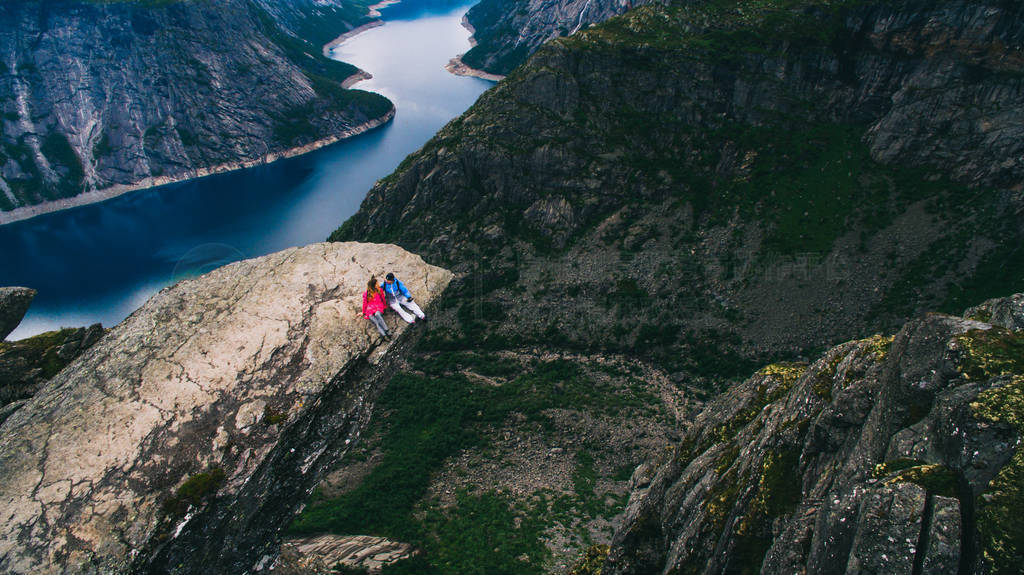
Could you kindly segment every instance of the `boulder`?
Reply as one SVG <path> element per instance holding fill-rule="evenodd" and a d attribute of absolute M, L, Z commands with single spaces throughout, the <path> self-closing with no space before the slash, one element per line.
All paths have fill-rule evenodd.
<path fill-rule="evenodd" d="M 977 306 L 968 309 L 964 314 L 965 318 L 977 319 L 1015 331 L 1024 330 L 1024 294 L 1016 294 L 1009 297 L 990 299 Z"/>
<path fill-rule="evenodd" d="M 369 573 L 380 573 L 384 566 L 409 558 L 415 552 L 410 544 L 394 541 L 381 537 L 360 535 L 352 536 L 342 536 L 325 534 L 316 536 L 290 539 L 285 542 L 282 557 L 291 559 L 293 563 L 312 563 L 317 565 L 332 566 L 340 565 L 355 571 L 364 570 Z"/>
<path fill-rule="evenodd" d="M 0 291 L 0 342 L 18 327 L 36 294 L 36 290 L 24 287 L 2 287 Z"/>
<path fill-rule="evenodd" d="M 387 320 L 398 331 L 394 340 L 384 343 L 361 313 L 361 297 L 369 276 L 395 272 L 425 308 L 443 292 L 453 275 L 395 246 L 348 243 L 312 245 L 238 262 L 163 290 L 69 365 L 0 427 L 0 573 L 240 573 L 271 564 L 278 548 L 277 533 L 289 522 L 326 469 L 357 440 L 379 391 L 415 333 L 391 315 Z"/>

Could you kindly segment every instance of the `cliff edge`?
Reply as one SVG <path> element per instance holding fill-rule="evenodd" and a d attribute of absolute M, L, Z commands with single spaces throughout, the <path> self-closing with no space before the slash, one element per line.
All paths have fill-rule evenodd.
<path fill-rule="evenodd" d="M 54 378 L 0 428 L 0 571 L 7 573 L 240 573 L 273 558 L 276 531 L 286 524 L 327 467 L 357 438 L 376 396 L 413 334 L 407 330 L 385 345 L 361 314 L 361 296 L 369 276 L 395 272 L 426 307 L 441 294 L 453 276 L 394 246 L 344 243 L 309 245 L 234 264 L 163 290 Z"/>
<path fill-rule="evenodd" d="M 1024 558 L 1021 436 L 1024 389 L 1024 336 L 1013 318 L 1021 318 L 1023 297 L 1019 295 L 975 307 L 962 317 L 934 314 L 910 322 L 893 337 L 877 336 L 836 346 L 813 364 L 772 364 L 707 406 L 661 466 L 641 466 L 632 478 L 634 489 L 622 527 L 616 533 L 603 573 L 616 575 L 630 573 L 1017 573 Z"/>

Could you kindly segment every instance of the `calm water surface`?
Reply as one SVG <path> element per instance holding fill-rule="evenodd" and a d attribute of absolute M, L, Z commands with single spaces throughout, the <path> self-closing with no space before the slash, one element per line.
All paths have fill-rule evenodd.
<path fill-rule="evenodd" d="M 338 226 L 355 211 L 376 180 L 392 172 L 405 156 L 421 147 L 443 125 L 467 109 L 491 83 L 484 80 L 453 76 L 443 69 L 450 58 L 469 49 L 468 33 L 459 23 L 471 3 L 420 0 L 387 7 L 382 12 L 387 25 L 364 32 L 334 50 L 334 57 L 369 71 L 375 77 L 356 86 L 388 96 L 398 109 L 394 120 L 386 126 L 313 153 L 264 166 L 128 194 L 106 202 L 47 215 L 0 227 L 0 286 L 17 285 L 33 287 L 39 292 L 26 318 L 9 339 L 17 339 L 65 326 L 80 326 L 100 322 L 109 327 L 121 321 L 158 290 L 182 278 L 203 273 L 227 263 L 325 239 Z"/>

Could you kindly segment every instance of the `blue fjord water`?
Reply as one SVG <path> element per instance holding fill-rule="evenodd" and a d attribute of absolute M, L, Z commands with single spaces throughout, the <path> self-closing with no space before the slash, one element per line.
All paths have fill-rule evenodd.
<path fill-rule="evenodd" d="M 375 76 L 355 87 L 381 93 L 397 105 L 395 120 L 382 128 L 302 156 L 259 167 L 126 194 L 109 201 L 0 226 L 0 286 L 17 285 L 35 288 L 39 293 L 24 321 L 8 339 L 17 339 L 65 326 L 79 326 L 100 322 L 109 327 L 119 322 L 160 289 L 182 278 L 197 275 L 231 262 L 322 240 L 354 212 L 375 181 L 393 171 L 404 157 L 422 146 L 443 125 L 467 109 L 492 82 L 452 75 L 443 68 L 450 58 L 469 49 L 468 33 L 459 23 L 470 4 L 441 0 L 409 0 L 382 10 L 386 25 L 361 33 L 335 49 L 333 57 L 356 65 Z"/>

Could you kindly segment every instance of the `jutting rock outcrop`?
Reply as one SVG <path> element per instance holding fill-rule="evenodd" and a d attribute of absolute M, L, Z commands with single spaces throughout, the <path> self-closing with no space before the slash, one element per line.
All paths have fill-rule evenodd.
<path fill-rule="evenodd" d="M 1024 499 L 1022 435 L 1024 427 L 1024 333 L 995 324 L 991 313 L 974 316 L 964 318 L 935 314 L 908 323 L 893 339 L 880 336 L 839 345 L 812 364 L 773 364 L 707 406 L 669 457 L 659 465 L 641 466 L 633 475 L 634 492 L 602 573 L 615 574 L 636 573 L 1018 573 L 1024 559 Z M 980 310 L 1009 309 L 1017 316 L 1024 311 L 1021 295 L 985 304 Z"/>
<path fill-rule="evenodd" d="M 276 551 L 276 534 L 289 520 L 326 468 L 357 439 L 379 390 L 416 331 L 401 331 L 394 341 L 385 344 L 361 314 L 361 295 L 370 276 L 393 271 L 413 292 L 422 306 L 430 306 L 453 276 L 394 246 L 343 243 L 311 245 L 229 265 L 162 291 L 60 373 L 0 427 L 0 571 L 8 573 L 239 573 L 270 564 Z"/>

